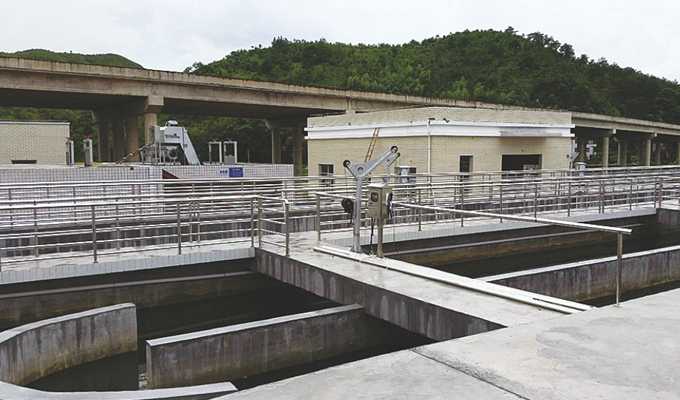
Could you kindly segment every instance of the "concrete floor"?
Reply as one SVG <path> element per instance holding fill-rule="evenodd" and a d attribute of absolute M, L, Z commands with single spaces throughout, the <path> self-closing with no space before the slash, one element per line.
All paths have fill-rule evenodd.
<path fill-rule="evenodd" d="M 525 399 L 536 400 L 567 399 L 680 399 L 680 339 L 677 335 L 680 319 L 677 306 L 680 302 L 680 289 L 623 303 L 621 307 L 612 306 L 512 327 L 381 356 L 339 366 L 229 395 L 219 399 L 347 399 Z"/>

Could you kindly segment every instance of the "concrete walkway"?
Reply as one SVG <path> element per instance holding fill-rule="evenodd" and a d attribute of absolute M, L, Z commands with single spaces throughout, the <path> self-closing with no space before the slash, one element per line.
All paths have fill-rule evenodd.
<path fill-rule="evenodd" d="M 680 318 L 677 306 L 680 302 L 680 289 L 623 303 L 621 307 L 608 307 L 439 343 L 359 361 L 251 389 L 219 398 L 224 400 L 247 399 L 378 399 L 526 399 L 531 400 L 574 399 L 680 399 L 680 339 L 677 334 Z"/>

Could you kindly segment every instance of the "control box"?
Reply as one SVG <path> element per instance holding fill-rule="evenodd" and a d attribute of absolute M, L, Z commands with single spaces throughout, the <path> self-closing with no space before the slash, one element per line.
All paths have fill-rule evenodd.
<path fill-rule="evenodd" d="M 392 194 L 391 195 L 392 190 L 390 186 L 384 183 L 374 183 L 369 185 L 368 186 L 367 195 L 368 199 L 367 206 L 367 215 L 372 218 L 379 219 L 384 219 L 388 216 Z"/>

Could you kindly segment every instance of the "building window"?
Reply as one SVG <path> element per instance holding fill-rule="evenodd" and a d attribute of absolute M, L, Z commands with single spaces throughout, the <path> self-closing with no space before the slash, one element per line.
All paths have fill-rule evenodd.
<path fill-rule="evenodd" d="M 513 173 L 504 175 L 504 177 L 515 177 L 519 178 L 526 177 L 530 177 L 537 174 L 531 171 L 535 171 L 540 170 L 542 166 L 542 154 L 535 154 L 533 155 L 502 155 L 502 171 L 513 171 Z M 522 173 L 517 172 L 522 170 Z"/>
<path fill-rule="evenodd" d="M 461 155 L 459 159 L 459 171 L 462 175 L 460 176 L 460 180 L 469 180 L 470 176 L 464 174 L 470 174 L 473 170 L 473 155 Z"/>
<path fill-rule="evenodd" d="M 334 174 L 334 165 L 332 164 L 319 164 L 319 176 L 326 177 L 332 177 Z M 324 185 L 329 186 L 333 184 L 334 180 L 332 179 L 322 179 L 320 184 Z"/>

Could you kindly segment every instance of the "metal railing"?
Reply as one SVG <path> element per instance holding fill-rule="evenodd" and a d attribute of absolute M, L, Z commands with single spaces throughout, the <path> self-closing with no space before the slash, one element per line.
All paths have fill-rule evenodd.
<path fill-rule="evenodd" d="M 320 241 L 324 232 L 341 232 L 351 229 L 350 219 L 339 203 L 354 192 L 352 180 L 335 178 L 330 184 L 327 177 L 290 179 L 265 179 L 230 181 L 195 180 L 132 182 L 128 181 L 43 184 L 0 184 L 0 193 L 12 194 L 12 198 L 0 196 L 0 265 L 57 258 L 88 256 L 97 260 L 104 255 L 176 248 L 178 253 L 190 248 L 211 243 L 250 242 L 251 246 L 272 245 L 290 254 L 290 235 L 294 232 L 315 230 Z M 644 207 L 660 207 L 665 201 L 680 205 L 680 167 L 609 169 L 587 174 L 561 171 L 543 171 L 537 172 L 416 175 L 414 181 L 391 175 L 396 206 L 390 223 L 392 227 L 415 225 L 419 231 L 429 224 L 454 222 L 463 226 L 470 220 L 495 219 L 501 222 L 509 215 L 538 217 L 545 214 L 570 216 L 576 213 L 606 212 Z M 362 217 L 362 226 L 369 226 L 370 220 Z M 402 204 L 424 206 L 419 208 L 406 207 Z M 473 216 L 468 211 L 481 212 Z"/>
<path fill-rule="evenodd" d="M 620 303 L 620 299 L 622 274 L 623 235 L 630 235 L 633 231 L 627 228 L 623 228 L 561 220 L 513 215 L 508 215 L 492 213 L 439 207 L 425 206 L 406 203 L 396 203 L 394 205 L 412 209 L 438 211 L 448 213 L 454 213 L 476 217 L 483 217 L 541 224 L 545 225 L 558 226 L 593 231 L 597 231 L 616 234 L 617 238 L 617 266 L 615 284 L 615 299 L 617 307 Z M 383 245 L 380 242 L 379 246 Z"/>
<path fill-rule="evenodd" d="M 290 238 L 289 221 L 290 203 L 284 199 L 261 196 L 187 196 L 166 198 L 136 200 L 125 198 L 116 200 L 84 201 L 73 204 L 35 204 L 12 206 L 13 211 L 21 211 L 31 216 L 31 220 L 0 224 L 3 229 L 0 233 L 0 268 L 11 264 L 79 257 L 91 257 L 93 263 L 98 263 L 102 256 L 175 249 L 180 256 L 187 248 L 209 245 L 248 242 L 252 248 L 256 245 L 271 244 L 284 248 L 285 254 L 290 255 Z M 269 235 L 280 235 L 284 237 L 284 244 L 268 239 Z M 9 207 L 0 205 L 0 213 Z M 280 218 L 271 213 L 281 213 Z M 145 210 L 141 218 L 139 210 Z"/>

